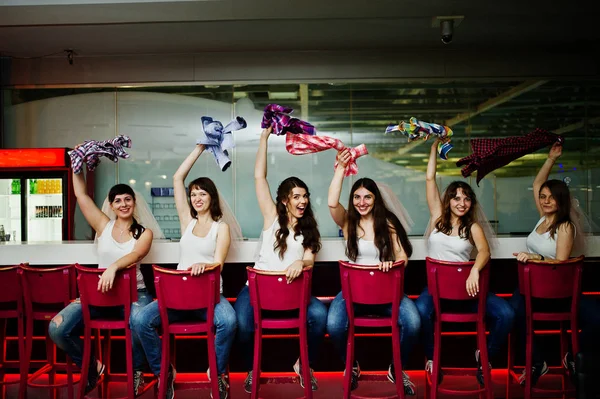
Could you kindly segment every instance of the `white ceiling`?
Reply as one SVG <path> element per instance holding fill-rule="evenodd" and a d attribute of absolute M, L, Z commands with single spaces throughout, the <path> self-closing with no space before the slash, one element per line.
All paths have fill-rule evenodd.
<path fill-rule="evenodd" d="M 41 57 L 73 48 L 81 56 L 139 54 L 201 53 L 205 51 L 246 51 L 370 49 L 405 50 L 410 58 L 410 50 L 423 48 L 456 49 L 524 48 L 541 49 L 555 48 L 581 50 L 597 45 L 600 35 L 593 1 L 579 2 L 556 1 L 552 2 L 505 0 L 499 1 L 434 0 L 430 1 L 374 0 L 302 0 L 206 0 L 139 3 L 139 1 L 115 4 L 90 4 L 39 6 L 11 6 L 12 1 L 0 0 L 0 54 L 14 57 Z M 464 15 L 464 20 L 455 29 L 454 41 L 449 45 L 441 44 L 439 28 L 432 28 L 433 16 Z"/>

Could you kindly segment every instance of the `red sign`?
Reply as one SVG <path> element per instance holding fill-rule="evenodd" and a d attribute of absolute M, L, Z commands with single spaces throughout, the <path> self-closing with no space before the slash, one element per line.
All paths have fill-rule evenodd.
<path fill-rule="evenodd" d="M 68 166 L 66 162 L 66 148 L 29 148 L 27 149 L 0 149 L 0 168 L 8 168 L 12 169 L 17 168 L 61 167 L 65 167 Z"/>

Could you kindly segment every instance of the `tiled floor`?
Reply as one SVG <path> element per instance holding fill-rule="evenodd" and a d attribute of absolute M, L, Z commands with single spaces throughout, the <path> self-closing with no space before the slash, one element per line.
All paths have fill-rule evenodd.
<path fill-rule="evenodd" d="M 342 374 L 338 372 L 331 373 L 315 373 L 319 383 L 319 390 L 314 393 L 314 399 L 333 399 L 342 397 Z M 269 384 L 261 386 L 260 395 L 262 399 L 286 399 L 302 397 L 303 391 L 299 384 Z M 378 397 L 393 395 L 395 391 L 394 386 L 388 382 L 362 382 L 354 394 Z M 477 385 L 474 377 L 446 376 L 442 385 L 447 388 L 458 389 L 475 389 Z M 494 398 L 506 398 L 506 370 L 493 370 Z M 250 398 L 243 389 L 243 381 L 246 375 L 239 373 L 232 373 L 230 399 L 243 398 Z M 424 398 L 425 388 L 424 372 L 416 371 L 410 371 L 410 376 L 417 387 L 417 396 L 411 398 L 419 399 Z M 187 399 L 210 398 L 209 390 L 194 390 L 190 391 L 176 391 L 176 399 Z M 539 380 L 538 387 L 560 389 L 560 377 L 548 375 Z M 40 389 L 28 388 L 28 399 L 41 399 L 52 398 L 51 392 Z M 112 383 L 109 388 L 108 397 L 123 397 L 125 393 L 125 383 Z M 178 381 L 205 379 L 206 374 L 181 374 L 177 376 Z M 513 383 L 511 387 L 511 398 L 523 398 L 523 390 L 517 385 Z M 18 389 L 14 385 L 8 387 L 2 398 L 17 398 Z M 140 399 L 151 399 L 155 397 L 154 390 L 150 388 Z M 67 398 L 66 390 L 61 390 L 59 398 Z M 458 396 L 439 395 L 443 398 L 457 398 Z M 8 376 L 9 379 L 14 379 L 18 376 Z M 96 397 L 97 391 L 90 396 Z M 265 376 L 272 376 L 268 372 Z"/>

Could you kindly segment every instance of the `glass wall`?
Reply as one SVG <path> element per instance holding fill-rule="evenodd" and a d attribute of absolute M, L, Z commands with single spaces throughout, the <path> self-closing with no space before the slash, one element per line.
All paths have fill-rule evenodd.
<path fill-rule="evenodd" d="M 172 174 L 193 148 L 197 139 L 204 137 L 200 117 L 207 115 L 226 124 L 238 115 L 246 119 L 249 127 L 234 133 L 235 147 L 229 154 L 233 165 L 223 172 L 209 153 L 203 154 L 190 173 L 188 180 L 205 175 L 214 180 L 223 196 L 234 210 L 246 237 L 255 238 L 260 235 L 262 221 L 254 191 L 253 166 L 261 129 L 260 123 L 265 105 L 273 103 L 294 107 L 293 115 L 315 125 L 319 134 L 339 138 L 349 147 L 365 143 L 370 155 L 358 159 L 359 175 L 346 179 L 341 202 L 347 206 L 350 185 L 358 177 L 369 177 L 389 185 L 406 207 L 414 222 L 411 235 L 423 235 L 429 217 L 426 204 L 424 176 L 430 144 L 422 141 L 411 143 L 401 134 L 383 134 L 387 125 L 412 118 L 451 126 L 454 133 L 449 159 L 438 163 L 438 184 L 441 190 L 455 179 L 465 180 L 472 185 L 487 215 L 501 234 L 528 234 L 538 218 L 531 190 L 533 178 L 546 158 L 548 148 L 524 156 L 486 176 L 477 187 L 474 176 L 463 178 L 455 162 L 471 153 L 470 140 L 474 138 L 499 138 L 526 134 L 539 127 L 565 136 L 564 151 L 551 176 L 567 182 L 573 195 L 596 224 L 600 227 L 600 202 L 593 194 L 600 191 L 600 81 L 563 81 L 533 82 L 514 79 L 487 81 L 330 83 L 205 85 L 166 87 L 17 89 L 4 92 L 4 147 L 28 147 L 73 146 L 87 139 L 103 140 L 122 134 L 132 137 L 131 158 L 115 164 L 104 158 L 96 174 L 96 201 L 100 204 L 111 186 L 117 182 L 129 183 L 152 204 L 156 216 L 168 237 L 177 238 L 180 234 L 171 198 L 152 196 L 152 188 L 172 188 Z M 310 155 L 290 155 L 285 148 L 285 138 L 273 136 L 269 141 L 268 178 L 273 193 L 284 178 L 294 175 L 305 181 L 310 188 L 312 204 L 324 237 L 336 237 L 339 231 L 329 216 L 327 193 L 336 153 L 332 150 Z M 77 231 L 78 238 L 88 238 L 89 229 L 83 227 Z M 86 223 L 79 218 L 78 226 Z"/>

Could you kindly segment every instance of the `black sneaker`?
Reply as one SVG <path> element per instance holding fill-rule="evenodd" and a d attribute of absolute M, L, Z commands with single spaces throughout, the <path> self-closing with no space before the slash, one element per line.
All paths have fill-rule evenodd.
<path fill-rule="evenodd" d="M 166 391 L 165 398 L 168 399 L 173 399 L 174 397 L 174 384 L 176 376 L 176 371 L 172 364 L 170 364 L 166 381 L 167 386 L 166 387 Z M 158 380 L 157 389 L 161 388 L 160 387 L 160 379 Z"/>
<path fill-rule="evenodd" d="M 356 362 L 355 360 L 353 368 L 352 366 L 351 385 L 351 390 L 354 390 L 358 388 L 358 381 L 360 377 L 361 373 L 361 371 L 359 365 L 357 361 Z M 344 376 L 345 374 L 345 369 L 344 371 Z"/>
<path fill-rule="evenodd" d="M 302 374 L 301 369 L 300 359 L 299 358 L 295 364 L 294 364 L 293 368 L 294 372 L 298 375 L 300 381 L 300 385 L 304 388 L 304 383 Z M 313 374 L 314 372 L 312 368 L 310 370 L 311 385 L 312 391 L 317 391 L 318 387 L 317 381 Z"/>
<path fill-rule="evenodd" d="M 477 375 L 476 373 L 476 378 L 480 386 L 485 386 L 485 381 L 483 373 L 482 366 L 480 358 L 480 351 L 478 348 L 475 352 L 475 356 L 478 366 Z M 491 372 L 492 366 L 490 362 L 488 362 L 488 366 Z"/>
<path fill-rule="evenodd" d="M 411 381 L 409 375 L 404 371 L 402 371 L 404 391 L 406 395 L 414 396 L 416 394 L 415 389 L 415 384 Z M 387 376 L 388 380 L 394 384 L 396 383 L 395 376 L 395 368 L 392 362 L 389 367 Z"/>
<path fill-rule="evenodd" d="M 251 394 L 252 392 L 252 381 L 253 383 L 252 371 L 249 371 L 244 381 L 244 389 L 246 393 Z"/>
<path fill-rule="evenodd" d="M 136 397 L 141 394 L 144 389 L 145 385 L 144 374 L 143 376 L 143 371 L 137 370 L 135 372 L 134 370 L 133 380 L 134 390 L 134 394 Z"/>
<path fill-rule="evenodd" d="M 89 393 L 90 392 L 96 388 L 98 381 L 103 374 L 105 370 L 105 366 L 104 364 L 100 364 L 100 369 L 99 371 L 96 364 L 96 367 L 90 367 L 88 373 L 88 380 L 85 389 L 85 394 Z"/>
<path fill-rule="evenodd" d="M 571 381 L 575 386 L 576 384 L 576 374 L 575 363 L 573 358 L 570 352 L 567 352 L 564 357 L 563 360 L 563 366 L 567 371 Z"/>
<path fill-rule="evenodd" d="M 225 374 L 221 375 L 219 375 L 217 381 L 219 393 L 219 399 L 227 399 L 228 397 L 228 393 L 229 385 L 227 381 L 227 378 Z M 210 368 L 207 369 L 207 375 L 210 382 L 211 379 L 210 372 Z M 212 389 L 210 392 L 210 397 L 213 398 Z"/>
<path fill-rule="evenodd" d="M 425 370 L 431 376 L 433 372 L 433 362 L 432 360 L 428 360 L 426 363 Z M 441 384 L 443 380 L 443 372 L 440 368 L 438 376 L 438 384 Z"/>
<path fill-rule="evenodd" d="M 545 361 L 540 364 L 532 365 L 532 386 L 535 386 L 540 377 L 548 373 L 549 370 Z M 519 382 L 521 386 L 526 386 L 526 369 L 524 369 L 521 376 L 519 378 Z"/>

